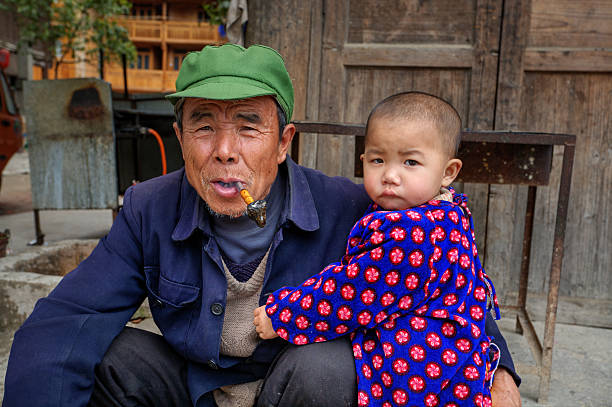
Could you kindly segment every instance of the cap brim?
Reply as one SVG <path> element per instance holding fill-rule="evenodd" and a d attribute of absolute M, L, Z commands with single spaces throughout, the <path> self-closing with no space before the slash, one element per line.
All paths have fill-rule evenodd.
<path fill-rule="evenodd" d="M 262 87 L 247 83 L 235 83 L 213 82 L 208 82 L 197 85 L 176 93 L 166 95 L 166 97 L 173 105 L 181 98 L 202 98 L 216 100 L 232 100 L 249 98 L 253 97 L 271 95 L 276 97 L 276 92 L 272 89 L 266 89 Z"/>

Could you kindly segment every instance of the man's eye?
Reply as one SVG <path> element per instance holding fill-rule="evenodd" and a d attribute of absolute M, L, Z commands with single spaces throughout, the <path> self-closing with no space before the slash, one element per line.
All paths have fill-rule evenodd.
<path fill-rule="evenodd" d="M 413 160 L 410 159 L 405 161 L 405 165 L 411 166 L 415 166 L 418 165 L 418 162 L 414 160 Z"/>
<path fill-rule="evenodd" d="M 203 126 L 202 126 L 197 130 L 202 131 L 212 131 L 212 127 L 211 127 L 207 125 Z"/>

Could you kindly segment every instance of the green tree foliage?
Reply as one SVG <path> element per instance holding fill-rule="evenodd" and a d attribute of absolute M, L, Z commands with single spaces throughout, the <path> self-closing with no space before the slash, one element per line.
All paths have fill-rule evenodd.
<path fill-rule="evenodd" d="M 213 25 L 224 25 L 229 7 L 230 1 L 228 0 L 210 0 L 203 3 L 202 6 L 209 22 Z"/>
<path fill-rule="evenodd" d="M 47 69 L 55 68 L 55 75 L 57 79 L 58 67 L 68 58 L 77 59 L 79 55 L 85 55 L 86 60 L 97 60 L 101 54 L 106 62 L 120 59 L 124 54 L 129 62 L 135 59 L 136 49 L 130 40 L 126 29 L 118 24 L 113 17 L 129 13 L 131 5 L 127 0 L 1 0 L 0 9 L 11 12 L 15 15 L 20 37 L 20 45 L 26 44 L 30 46 L 37 45 L 41 46 L 45 54 L 45 62 Z"/>

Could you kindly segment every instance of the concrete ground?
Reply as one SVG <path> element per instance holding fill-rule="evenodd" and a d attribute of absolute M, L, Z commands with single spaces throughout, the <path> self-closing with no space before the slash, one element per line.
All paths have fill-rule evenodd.
<path fill-rule="evenodd" d="M 563 407 L 586 406 L 612 406 L 612 397 L 609 390 L 612 380 L 612 330 L 571 325 L 557 324 L 556 329 L 549 403 L 536 403 L 539 380 L 538 376 L 519 372 L 524 380 L 520 388 L 523 406 L 559 406 Z M 22 153 L 14 157 L 5 171 L 0 196 L 0 230 L 11 229 L 11 241 L 9 247 L 13 255 L 36 249 L 27 246 L 27 242 L 35 238 L 27 161 L 27 154 Z M 99 210 L 72 210 L 70 211 L 41 211 L 41 222 L 46 242 L 52 243 L 68 239 L 83 239 L 100 238 L 109 230 L 112 220 L 111 211 Z M 513 355 L 514 361 L 532 365 L 533 361 L 525 338 L 513 332 L 513 318 L 503 318 L 499 323 Z M 0 401 L 2 401 L 4 376 L 13 333 L 0 331 Z M 146 319 L 136 326 L 154 330 L 154 325 L 150 319 Z M 543 323 L 537 320 L 534 324 L 541 338 L 543 334 Z"/>

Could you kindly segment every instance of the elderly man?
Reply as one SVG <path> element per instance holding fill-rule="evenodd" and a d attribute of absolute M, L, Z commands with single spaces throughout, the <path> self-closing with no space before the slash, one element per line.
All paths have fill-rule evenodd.
<path fill-rule="evenodd" d="M 344 253 L 344 238 L 369 202 L 362 188 L 343 178 L 332 178 L 295 164 L 286 154 L 296 128 L 289 122 L 294 106 L 292 84 L 280 55 L 268 47 L 226 45 L 188 54 L 177 79 L 177 93 L 168 96 L 176 111 L 175 131 L 181 145 L 185 169 L 133 186 L 125 193 L 124 206 L 111 229 L 88 258 L 64 278 L 49 296 L 40 300 L 32 314 L 15 335 L 6 378 L 4 406 L 72 406 L 80 405 L 105 406 L 251 406 L 256 402 L 264 406 L 325 406 L 356 405 L 355 373 L 351 345 L 344 339 L 301 347 L 287 345 L 280 340 L 260 341 L 252 324 L 253 310 L 265 302 L 267 294 L 284 285 L 294 286 Z M 490 332 L 502 350 L 502 366 L 495 378 L 496 405 L 520 405 L 519 394 L 510 374 L 514 370 L 505 342 L 491 319 Z M 123 326 L 146 296 L 149 301 L 153 317 L 163 336 Z M 243 214 L 246 208 L 236 184 L 244 185 L 255 200 L 267 200 L 267 222 L 262 229 Z"/>

